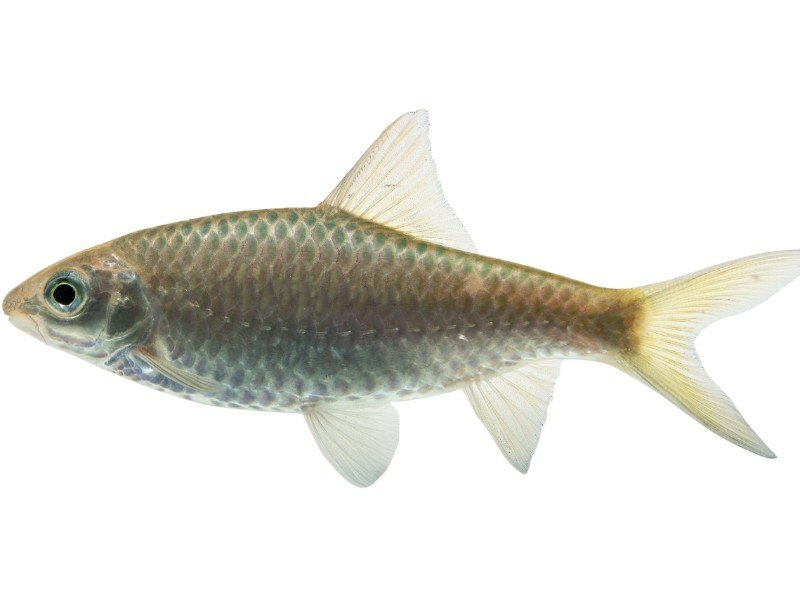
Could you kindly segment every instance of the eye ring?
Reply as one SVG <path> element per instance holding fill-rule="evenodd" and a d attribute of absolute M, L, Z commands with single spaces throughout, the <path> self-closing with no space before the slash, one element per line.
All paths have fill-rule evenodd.
<path fill-rule="evenodd" d="M 50 279 L 45 288 L 44 294 L 48 304 L 56 313 L 72 316 L 78 313 L 84 305 L 87 297 L 87 287 L 83 279 L 78 273 L 72 272 L 68 272 L 59 274 Z"/>

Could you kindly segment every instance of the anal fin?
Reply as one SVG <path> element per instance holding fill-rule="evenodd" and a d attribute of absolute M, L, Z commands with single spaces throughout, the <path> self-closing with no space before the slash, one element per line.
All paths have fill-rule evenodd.
<path fill-rule="evenodd" d="M 363 401 L 340 401 L 336 402 L 321 402 L 303 409 L 303 414 L 317 444 L 325 457 L 335 469 L 351 483 L 360 487 L 367 487 L 376 481 L 388 467 L 392 459 L 399 441 L 399 418 L 396 410 L 389 402 Z"/>
<path fill-rule="evenodd" d="M 552 399 L 555 382 L 559 372 L 561 360 L 546 359 L 528 363 L 516 370 L 472 382 L 464 389 L 477 415 L 488 430 L 507 460 L 520 472 L 526 473 L 540 437 L 541 429 L 546 419 L 547 407 Z"/>

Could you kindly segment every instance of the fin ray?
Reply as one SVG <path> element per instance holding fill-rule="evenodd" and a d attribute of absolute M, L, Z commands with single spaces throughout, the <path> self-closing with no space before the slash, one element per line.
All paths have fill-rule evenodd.
<path fill-rule="evenodd" d="M 376 481 L 390 465 L 399 440 L 399 419 L 396 409 L 388 402 L 362 401 L 341 401 L 337 402 L 322 402 L 303 409 L 303 415 L 316 442 L 325 457 L 336 470 L 351 483 L 360 487 L 367 487 Z"/>
<path fill-rule="evenodd" d="M 546 359 L 531 362 L 515 370 L 485 379 L 472 382 L 466 386 L 465 392 L 476 414 L 485 426 L 508 461 L 523 474 L 528 471 L 532 456 L 537 446 L 560 367 L 560 360 Z"/>
<path fill-rule="evenodd" d="M 727 395 L 713 382 L 704 369 L 694 347 L 694 340 L 702 329 L 716 320 L 745 311 L 761 303 L 800 274 L 800 251 L 792 250 L 755 255 L 726 263 L 669 281 L 639 288 L 643 296 L 640 320 L 638 327 L 639 345 L 637 351 L 623 354 L 617 366 L 650 386 L 706 427 L 729 441 L 759 455 L 771 458 L 776 456 L 746 422 Z"/>

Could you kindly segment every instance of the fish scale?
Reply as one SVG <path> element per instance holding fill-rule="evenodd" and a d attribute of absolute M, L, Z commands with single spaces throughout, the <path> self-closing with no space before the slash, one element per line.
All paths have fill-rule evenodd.
<path fill-rule="evenodd" d="M 171 359 L 200 377 L 210 376 L 225 387 L 221 395 L 217 390 L 210 403 L 261 409 L 298 410 L 308 402 L 371 398 L 411 398 L 460 387 L 467 380 L 481 377 L 537 357 L 600 353 L 625 341 L 614 328 L 635 298 L 621 303 L 615 293 L 533 269 L 420 241 L 340 211 L 323 207 L 228 214 L 153 228 L 126 236 L 112 243 L 113 252 L 139 272 L 159 311 L 150 344 L 164 347 Z"/>

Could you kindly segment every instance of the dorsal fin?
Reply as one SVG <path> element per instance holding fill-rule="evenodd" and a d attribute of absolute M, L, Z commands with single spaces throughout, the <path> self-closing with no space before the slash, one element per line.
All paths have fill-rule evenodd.
<path fill-rule="evenodd" d="M 373 221 L 415 237 L 437 244 L 471 252 L 476 251 L 474 243 L 466 230 L 445 200 L 437 178 L 428 137 L 428 119 L 426 110 L 419 110 L 403 115 L 386 128 L 322 204 L 339 208 L 359 217 Z"/>

